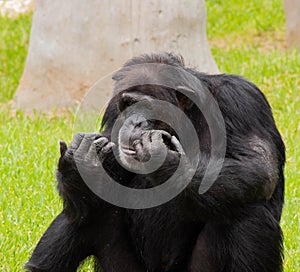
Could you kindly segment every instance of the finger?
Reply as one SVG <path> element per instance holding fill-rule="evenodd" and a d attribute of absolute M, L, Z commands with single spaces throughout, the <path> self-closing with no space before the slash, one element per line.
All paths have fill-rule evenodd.
<path fill-rule="evenodd" d="M 70 149 L 77 149 L 79 146 L 84 137 L 85 134 L 83 133 L 78 133 L 74 135 L 72 141 L 70 145 Z"/>
<path fill-rule="evenodd" d="M 82 155 L 87 154 L 89 150 L 97 134 L 96 133 L 92 133 L 90 134 L 86 134 L 82 140 L 80 144 L 79 148 L 78 148 L 76 153 Z"/>
<path fill-rule="evenodd" d="M 64 141 L 60 141 L 60 152 L 61 156 L 65 156 L 64 155 L 67 150 L 67 146 L 65 142 Z"/>
<path fill-rule="evenodd" d="M 160 130 L 152 130 L 150 136 L 151 141 L 157 142 L 161 141 L 159 142 L 163 142 L 162 133 L 164 131 Z"/>
<path fill-rule="evenodd" d="M 135 140 L 132 144 L 132 146 L 136 151 L 139 150 L 139 152 L 142 148 L 141 140 Z"/>
<path fill-rule="evenodd" d="M 96 150 L 99 151 L 110 141 L 105 137 L 100 137 L 102 138 L 98 138 L 96 141 L 95 139 L 93 143 L 96 147 Z"/>
<path fill-rule="evenodd" d="M 137 159 L 141 162 L 145 162 L 149 160 L 151 157 L 150 152 L 149 154 L 149 150 L 146 146 L 145 148 L 145 144 L 147 145 L 149 144 L 150 146 L 150 142 L 148 141 L 142 143 L 140 140 L 136 140 L 133 146 L 136 151 L 136 155 Z"/>
<path fill-rule="evenodd" d="M 99 157 L 101 160 L 105 158 L 105 156 L 107 156 L 112 150 L 115 146 L 115 144 L 111 142 L 108 143 L 108 144 L 103 147 L 99 153 Z"/>
<path fill-rule="evenodd" d="M 158 130 L 164 137 L 165 135 L 167 139 L 168 138 L 170 141 L 172 136 L 170 135 L 172 134 L 170 134 L 167 132 L 163 130 Z"/>
<path fill-rule="evenodd" d="M 141 155 L 143 152 L 143 146 L 140 140 L 135 140 L 132 145 L 135 150 L 136 150 L 136 154 L 139 155 Z"/>
<path fill-rule="evenodd" d="M 174 147 L 177 152 L 181 154 L 184 154 L 184 151 L 180 143 L 176 137 L 174 136 L 172 136 L 171 139 L 171 143 Z"/>
<path fill-rule="evenodd" d="M 151 137 L 152 131 L 149 130 L 144 133 L 142 133 L 141 140 L 137 140 L 140 141 L 137 143 L 141 143 L 141 147 L 139 145 L 138 148 L 141 148 L 144 150 L 146 149 L 147 150 L 151 149 L 151 145 L 152 139 Z"/>
<path fill-rule="evenodd" d="M 102 152 L 105 153 L 107 153 L 115 147 L 115 144 L 113 142 L 109 142 L 107 145 L 102 148 Z"/>

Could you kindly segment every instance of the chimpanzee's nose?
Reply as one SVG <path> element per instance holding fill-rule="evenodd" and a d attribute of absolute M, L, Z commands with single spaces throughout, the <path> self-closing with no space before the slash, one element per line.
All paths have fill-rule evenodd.
<path fill-rule="evenodd" d="M 146 119 L 142 116 L 136 115 L 135 116 L 131 116 L 130 125 L 130 130 L 129 145 L 132 147 L 133 142 L 136 140 L 140 139 L 143 131 L 147 129 L 148 125 L 148 123 Z"/>

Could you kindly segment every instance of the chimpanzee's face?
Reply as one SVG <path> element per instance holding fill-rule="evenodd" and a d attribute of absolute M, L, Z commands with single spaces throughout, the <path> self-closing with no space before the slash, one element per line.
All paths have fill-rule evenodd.
<path fill-rule="evenodd" d="M 139 162 L 147 162 L 150 158 L 150 150 L 153 146 L 155 141 L 160 141 L 166 145 L 166 147 L 171 148 L 171 135 L 174 135 L 172 129 L 165 123 L 155 120 L 147 120 L 143 113 L 143 110 L 128 110 L 130 106 L 131 106 L 138 102 L 145 102 L 148 107 L 151 108 L 151 103 L 155 103 L 155 98 L 138 92 L 123 92 L 120 96 L 118 103 L 119 110 L 123 113 L 123 123 L 118 135 L 118 144 L 120 160 L 127 168 L 131 169 L 133 165 Z"/>

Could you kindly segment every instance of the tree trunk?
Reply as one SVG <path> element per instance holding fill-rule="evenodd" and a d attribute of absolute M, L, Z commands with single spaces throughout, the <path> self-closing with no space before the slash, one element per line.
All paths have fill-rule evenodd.
<path fill-rule="evenodd" d="M 286 17 L 286 25 L 287 43 L 289 48 L 294 47 L 298 48 L 300 51 L 300 0 L 284 0 L 285 9 Z"/>
<path fill-rule="evenodd" d="M 134 56 L 144 53 L 171 51 L 181 54 L 189 65 L 198 67 L 199 70 L 210 73 L 217 73 L 218 69 L 212 57 L 206 36 L 206 17 L 205 4 L 203 0 L 155 0 L 148 1 L 134 0 L 91 0 L 87 1 L 73 0 L 53 0 L 49 1 L 37 0 L 35 4 L 35 10 L 31 32 L 29 50 L 24 72 L 19 86 L 14 98 L 15 106 L 30 111 L 34 108 L 45 112 L 55 107 L 73 106 L 74 102 L 81 100 L 86 91 L 100 78 L 118 69 L 125 61 Z M 97 94 L 98 98 L 105 99 L 111 95 L 112 85 Z"/>

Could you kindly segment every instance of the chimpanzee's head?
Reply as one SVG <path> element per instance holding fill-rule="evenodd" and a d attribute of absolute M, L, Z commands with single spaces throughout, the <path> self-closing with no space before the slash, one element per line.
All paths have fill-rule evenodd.
<path fill-rule="evenodd" d="M 146 144 L 145 138 L 151 142 L 151 137 L 160 137 L 166 146 L 172 150 L 171 137 L 178 136 L 173 126 L 161 120 L 171 113 L 174 107 L 189 116 L 191 110 L 194 106 L 191 96 L 193 94 L 195 86 L 195 80 L 193 76 L 186 72 L 181 59 L 169 54 L 163 54 L 161 55 L 147 55 L 135 58 L 126 63 L 113 77 L 115 81 L 114 95 L 109 104 L 103 119 L 103 125 L 111 131 L 106 131 L 107 135 L 111 134 L 114 123 L 118 120 L 121 124 L 118 130 L 118 140 L 117 140 L 119 155 L 122 164 L 130 168 L 135 162 L 147 162 L 150 158 L 150 154 L 144 152 L 148 149 L 144 147 L 143 152 L 139 152 L 141 145 Z M 180 127 L 180 130 L 184 130 L 186 124 L 180 118 L 178 114 L 174 114 L 168 117 L 178 124 L 176 127 Z M 161 105 L 160 101 L 166 103 Z"/>

